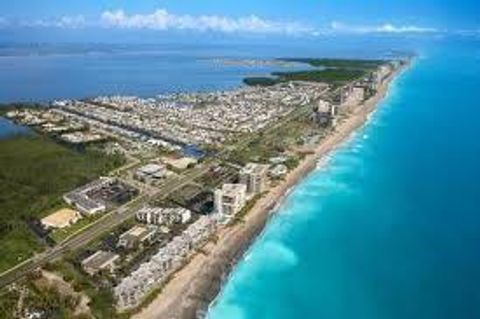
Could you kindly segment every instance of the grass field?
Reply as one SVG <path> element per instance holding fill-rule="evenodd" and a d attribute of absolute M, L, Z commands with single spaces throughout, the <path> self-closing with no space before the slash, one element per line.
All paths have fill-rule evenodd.
<path fill-rule="evenodd" d="M 38 218 L 46 215 L 62 204 L 62 194 L 99 176 L 108 172 L 123 163 L 123 157 L 114 155 L 109 156 L 96 151 L 87 151 L 82 154 L 59 145 L 44 137 L 31 136 L 29 137 L 19 137 L 0 141 L 0 239 L 2 243 L 0 247 L 0 272 L 4 271 L 29 257 L 36 251 L 41 250 L 42 246 L 28 228 L 26 221 L 32 218 Z"/>
<path fill-rule="evenodd" d="M 101 215 L 96 215 L 89 217 L 85 217 L 81 219 L 72 225 L 61 229 L 57 229 L 52 231 L 49 235 L 49 236 L 55 243 L 59 243 L 75 233 L 96 221 L 100 218 L 101 218 Z"/>
<path fill-rule="evenodd" d="M 298 145 L 302 137 L 307 133 L 314 131 L 320 134 L 322 133 L 321 129 L 311 123 L 307 115 L 304 115 L 297 119 L 290 121 L 270 132 L 266 133 L 254 133 L 255 137 L 251 140 L 247 146 L 243 148 L 235 149 L 227 156 L 226 161 L 234 163 L 243 166 L 249 162 L 255 162 L 268 163 L 269 158 L 282 155 L 292 147 Z"/>

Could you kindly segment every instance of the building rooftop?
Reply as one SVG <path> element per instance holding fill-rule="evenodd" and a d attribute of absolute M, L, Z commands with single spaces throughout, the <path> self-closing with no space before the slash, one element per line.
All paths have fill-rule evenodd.
<path fill-rule="evenodd" d="M 165 158 L 163 159 L 165 163 L 170 165 L 177 169 L 181 170 L 185 169 L 191 164 L 196 164 L 197 162 L 198 161 L 194 158 L 188 157 L 184 157 L 176 159 L 169 158 Z"/>
<path fill-rule="evenodd" d="M 107 264 L 112 262 L 119 258 L 119 255 L 116 254 L 112 252 L 100 250 L 83 260 L 81 263 L 84 268 L 93 269 L 91 270 L 97 271 L 101 269 Z"/>
<path fill-rule="evenodd" d="M 246 185 L 242 184 L 230 184 L 228 183 L 223 185 L 221 189 L 224 195 L 231 196 L 233 196 L 239 193 L 240 192 L 245 192 L 247 187 Z"/>
<path fill-rule="evenodd" d="M 247 163 L 249 164 L 245 165 L 241 171 L 242 173 L 247 174 L 266 174 L 269 168 L 269 165 L 262 164 L 256 163 Z"/>
<path fill-rule="evenodd" d="M 148 175 L 152 175 L 164 169 L 165 167 L 162 165 L 151 163 L 137 169 L 139 172 Z"/>
<path fill-rule="evenodd" d="M 133 236 L 137 238 L 141 238 L 151 233 L 156 231 L 158 229 L 155 227 L 148 227 L 141 225 L 136 225 L 121 235 L 121 236 L 125 236 L 128 235 Z"/>

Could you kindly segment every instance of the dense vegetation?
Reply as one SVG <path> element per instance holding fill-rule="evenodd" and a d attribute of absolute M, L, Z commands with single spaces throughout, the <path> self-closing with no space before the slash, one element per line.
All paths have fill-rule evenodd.
<path fill-rule="evenodd" d="M 374 69 L 387 61 L 381 60 L 373 60 L 351 59 L 332 59 L 324 58 L 320 59 L 310 58 L 285 58 L 281 61 L 294 62 L 305 63 L 315 67 L 337 68 L 352 69 Z"/>
<path fill-rule="evenodd" d="M 271 86 L 276 84 L 280 82 L 278 79 L 271 77 L 248 77 L 243 80 L 243 81 L 246 85 L 253 86 Z"/>
<path fill-rule="evenodd" d="M 55 319 L 86 319 L 92 317 L 81 311 L 76 311 L 80 301 L 80 297 L 64 290 L 42 278 L 40 272 L 33 272 L 10 289 L 4 287 L 0 292 L 0 319 L 11 319 L 33 317 L 34 312 L 42 318 Z"/>
<path fill-rule="evenodd" d="M 0 116 L 2 116 L 8 112 L 13 110 L 28 109 L 32 109 L 43 108 L 46 106 L 39 103 L 26 103 L 21 102 L 17 103 L 12 103 L 4 104 L 0 103 Z"/>
<path fill-rule="evenodd" d="M 92 313 L 95 318 L 104 318 L 109 319 L 118 318 L 122 318 L 122 316 L 116 313 L 114 296 L 112 291 L 106 281 L 99 275 L 93 278 L 86 274 L 81 269 L 80 271 L 78 257 L 69 256 L 65 259 L 46 266 L 47 270 L 61 274 L 64 280 L 72 285 L 73 289 L 77 292 L 84 292 L 90 299 L 89 307 Z"/>
<path fill-rule="evenodd" d="M 0 291 L 0 319 L 9 319 L 14 318 L 14 315 L 20 294 L 19 292 L 15 290 L 10 290 L 4 289 Z"/>
<path fill-rule="evenodd" d="M 319 69 L 301 71 L 283 72 L 273 72 L 271 76 L 263 77 L 246 77 L 243 81 L 246 85 L 255 86 L 269 86 L 284 82 L 293 81 L 304 81 L 321 82 L 336 85 L 341 85 L 358 79 L 364 76 L 382 64 L 386 62 L 382 60 L 363 60 L 341 59 L 324 59 L 302 58 L 285 58 L 280 60 L 282 61 L 304 63 L 314 67 L 318 67 Z"/>
<path fill-rule="evenodd" d="M 325 69 L 323 70 L 311 70 L 307 71 L 287 72 L 274 72 L 273 75 L 278 77 L 282 81 L 306 81 L 321 82 L 333 84 L 347 82 L 355 80 L 367 74 L 364 70 L 348 69 Z"/>
<path fill-rule="evenodd" d="M 27 223 L 30 219 L 42 217 L 62 205 L 62 194 L 101 175 L 106 173 L 123 163 L 123 157 L 115 155 L 106 155 L 98 151 L 88 150 L 83 153 L 79 153 L 59 145 L 44 137 L 32 136 L 28 137 L 21 137 L 0 141 L 0 239 L 2 243 L 0 247 L 0 272 L 9 268 L 30 256 L 35 251 L 39 250 L 41 246 L 28 228 Z"/>
<path fill-rule="evenodd" d="M 244 83 L 251 86 L 255 85 L 268 86 L 284 82 L 293 81 L 303 81 L 320 82 L 337 85 L 352 81 L 360 78 L 366 75 L 368 71 L 361 69 L 326 68 L 328 69 L 285 72 L 273 72 L 271 77 L 248 77 L 244 79 Z"/>

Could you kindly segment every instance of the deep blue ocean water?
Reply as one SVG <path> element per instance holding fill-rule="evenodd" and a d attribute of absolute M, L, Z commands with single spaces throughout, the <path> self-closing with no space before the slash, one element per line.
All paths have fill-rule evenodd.
<path fill-rule="evenodd" d="M 208 319 L 345 319 L 480 318 L 480 104 L 477 99 L 480 83 L 480 42 L 459 42 L 438 43 L 423 51 L 410 70 L 397 79 L 386 99 L 367 125 L 359 131 L 330 157 L 327 164 L 312 173 L 292 191 L 264 231 L 237 266 L 209 312 Z"/>
<path fill-rule="evenodd" d="M 113 47 L 109 46 L 23 47 L 0 45 L 0 102 L 24 100 L 50 100 L 56 98 L 78 98 L 103 94 L 130 94 L 148 96 L 171 91 L 223 89 L 238 86 L 243 76 L 268 72 L 271 68 L 217 67 L 209 62 L 211 58 L 306 56 L 379 57 L 391 50 L 416 50 L 421 54 L 413 66 L 396 81 L 389 95 L 368 124 L 333 154 L 323 168 L 313 172 L 292 191 L 262 234 L 235 269 L 209 313 L 209 319 L 313 319 L 480 318 L 480 136 L 478 91 L 480 87 L 480 42 L 444 40 L 422 41 L 418 39 L 389 40 L 356 38 L 351 41 L 343 42 L 336 40 L 319 43 L 256 46 L 236 45 L 191 47 L 179 46 Z M 18 128 L 0 117 L 0 138 L 19 132 Z"/>

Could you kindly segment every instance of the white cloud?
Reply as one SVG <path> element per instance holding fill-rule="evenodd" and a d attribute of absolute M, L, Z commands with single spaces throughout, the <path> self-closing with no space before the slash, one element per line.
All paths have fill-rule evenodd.
<path fill-rule="evenodd" d="M 236 18 L 214 15 L 201 15 L 197 16 L 189 15 L 178 15 L 170 13 L 164 9 L 158 9 L 152 13 L 144 14 L 137 14 L 129 15 L 122 10 L 110 11 L 105 11 L 101 16 L 102 26 L 111 27 L 137 29 L 172 30 L 214 31 L 228 33 L 267 33 L 271 34 L 275 33 L 280 34 L 309 34 L 315 31 L 313 29 L 296 22 L 282 22 L 264 19 L 255 15 L 247 16 Z"/>
<path fill-rule="evenodd" d="M 60 27 L 71 28 L 80 28 L 86 26 L 86 20 L 83 15 L 79 15 L 75 16 L 64 16 L 59 19 L 58 24 Z"/>
<path fill-rule="evenodd" d="M 198 32 L 219 32 L 231 34 L 241 33 L 254 34 L 268 34 L 309 36 L 313 37 L 328 36 L 334 34 L 440 34 L 449 32 L 429 27 L 422 27 L 414 25 L 397 25 L 390 23 L 378 25 L 362 25 L 348 24 L 335 21 L 328 25 L 321 27 L 312 27 L 296 21 L 281 21 L 268 19 L 254 15 L 235 17 L 219 15 L 196 15 L 171 13 L 165 9 L 159 9 L 152 12 L 141 14 L 130 14 L 122 10 L 113 10 L 105 11 L 98 16 L 93 16 L 86 18 L 82 15 L 65 16 L 49 18 L 42 18 L 35 20 L 16 20 L 10 21 L 0 16 L 0 28 L 9 26 L 62 28 L 73 29 L 88 27 L 96 27 L 130 29 L 144 29 L 168 31 L 173 30 L 182 30 Z M 456 34 L 478 34 L 478 31 L 463 31 Z"/>
<path fill-rule="evenodd" d="M 31 21 L 30 20 L 26 21 L 26 20 L 20 22 L 20 26 L 31 27 L 45 27 L 68 28 L 73 29 L 82 28 L 87 25 L 87 21 L 83 15 L 77 15 L 75 16 L 63 16 L 59 18 L 49 19 L 39 19 Z"/>
<path fill-rule="evenodd" d="M 368 26 L 352 25 L 346 24 L 339 22 L 332 22 L 330 27 L 333 32 L 344 33 L 350 33 L 365 34 L 369 33 L 390 34 L 408 34 L 431 33 L 435 33 L 439 31 L 435 28 L 425 27 L 421 27 L 413 25 L 405 25 L 399 26 L 389 23 L 384 24 L 375 26 Z"/>

